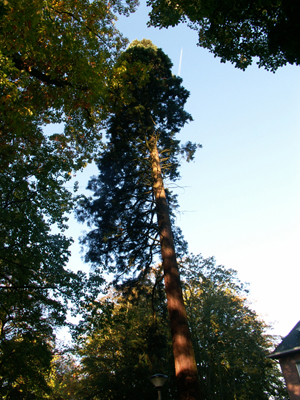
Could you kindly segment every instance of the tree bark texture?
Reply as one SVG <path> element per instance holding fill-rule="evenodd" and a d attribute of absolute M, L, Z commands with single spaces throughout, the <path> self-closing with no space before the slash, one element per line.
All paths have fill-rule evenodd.
<path fill-rule="evenodd" d="M 171 328 L 172 342 L 174 358 L 177 387 L 180 400 L 200 400 L 200 392 L 197 367 L 193 348 L 188 324 L 186 311 L 183 299 L 179 270 L 177 264 L 170 218 L 166 195 L 164 187 L 156 137 L 154 135 L 151 145 L 151 159 L 153 179 L 153 188 L 156 204 L 156 210 L 160 235 L 162 262 L 163 260 L 164 277 L 166 296 Z"/>

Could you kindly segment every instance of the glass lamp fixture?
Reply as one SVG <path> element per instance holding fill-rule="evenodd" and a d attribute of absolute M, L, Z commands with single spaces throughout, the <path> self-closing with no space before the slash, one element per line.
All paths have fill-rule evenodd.
<path fill-rule="evenodd" d="M 152 376 L 151 375 L 150 380 L 154 386 L 155 386 L 158 391 L 158 400 L 161 400 L 161 389 L 164 384 L 168 378 L 168 376 L 166 375 L 160 374 L 156 374 Z"/>

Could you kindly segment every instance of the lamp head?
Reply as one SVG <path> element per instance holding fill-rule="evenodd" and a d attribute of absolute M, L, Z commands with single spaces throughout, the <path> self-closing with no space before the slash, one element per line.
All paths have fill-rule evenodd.
<path fill-rule="evenodd" d="M 160 374 L 156 374 L 152 376 L 151 375 L 150 380 L 155 387 L 157 388 L 161 388 L 164 384 L 168 378 L 168 376 L 166 375 Z"/>

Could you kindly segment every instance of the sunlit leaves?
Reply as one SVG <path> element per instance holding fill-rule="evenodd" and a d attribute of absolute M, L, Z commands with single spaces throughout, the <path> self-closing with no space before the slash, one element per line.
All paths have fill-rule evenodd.
<path fill-rule="evenodd" d="M 216 265 L 214 258 L 205 259 L 201 256 L 192 255 L 182 260 L 181 268 L 185 301 L 194 344 L 200 378 L 201 394 L 206 400 L 232 400 L 236 399 L 249 400 L 257 399 L 266 400 L 288 400 L 279 369 L 275 363 L 265 357 L 272 346 L 276 338 L 266 334 L 266 325 L 249 306 L 247 286 L 240 282 L 235 271 Z M 134 397 L 137 391 L 145 399 L 152 399 L 154 394 L 148 384 L 148 377 L 155 372 L 163 372 L 169 376 L 163 396 L 167 398 L 176 398 L 174 391 L 174 373 L 171 354 L 171 340 L 166 315 L 167 311 L 162 284 L 161 266 L 153 267 L 151 278 L 134 287 L 127 286 L 122 288 L 122 293 L 115 290 L 96 300 L 84 316 L 78 331 L 78 354 L 82 357 L 80 365 L 76 365 L 73 369 L 77 382 L 73 384 L 77 399 L 85 399 L 91 397 L 96 400 L 106 398 L 113 400 Z M 70 383 L 69 374 L 66 367 L 66 384 Z"/>
<path fill-rule="evenodd" d="M 167 371 L 172 381 L 172 352 L 163 294 L 161 284 L 158 285 L 157 290 L 152 292 L 152 283 L 148 281 L 134 288 L 126 288 L 130 291 L 124 296 L 116 291 L 109 292 L 106 296 L 96 301 L 90 314 L 85 316 L 85 335 L 80 338 L 79 354 L 81 358 L 81 387 L 77 393 L 78 399 L 84 399 L 90 396 L 96 400 L 105 398 L 110 399 L 134 398 L 137 392 L 144 399 L 152 399 L 156 394 L 149 381 L 149 377 L 158 371 Z M 170 393 L 166 393 L 164 398 L 170 398 Z M 171 388 L 172 393 L 174 389 L 174 383 Z"/>
<path fill-rule="evenodd" d="M 100 138 L 101 120 L 105 117 L 104 104 L 107 88 L 107 80 L 115 57 L 127 42 L 115 27 L 115 11 L 126 13 L 134 9 L 135 1 L 129 1 L 125 4 L 121 1 L 90 1 L 84 0 L 54 1 L 35 0 L 31 2 L 14 0 L 7 3 L 5 9 L 6 15 L 0 21 L 0 82 L 2 93 L 0 109 L 5 129 L 17 135 L 28 135 L 25 119 L 30 117 L 31 123 L 43 124 L 65 122 L 65 135 L 73 152 L 73 158 L 79 157 L 79 168 L 83 159 L 90 160 Z M 5 25 L 2 30 L 1 23 Z"/>
<path fill-rule="evenodd" d="M 49 347 L 54 338 L 54 328 L 65 323 L 69 301 L 73 302 L 73 313 L 82 309 L 82 289 L 87 277 L 66 270 L 71 240 L 64 236 L 68 214 L 73 206 L 73 197 L 64 184 L 69 181 L 72 171 L 83 167 L 92 160 L 101 145 L 101 130 L 107 113 L 105 108 L 110 72 L 116 57 L 127 42 L 115 27 L 116 13 L 127 14 L 135 9 L 136 1 L 42 0 L 13 0 L 1 2 L 0 13 L 0 181 L 0 366 L 7 365 L 0 372 L 2 383 L 6 388 L 2 398 L 19 398 L 25 387 L 29 394 L 22 397 L 34 396 L 41 399 L 44 394 L 37 394 L 38 379 L 49 369 Z M 32 350 L 32 361 L 40 370 L 35 381 L 31 377 L 34 373 L 27 365 L 30 361 L 26 355 L 27 348 Z M 60 124 L 57 132 L 50 136 L 44 135 L 42 130 L 44 126 L 51 123 Z M 18 364 L 17 351 L 23 362 L 22 369 Z M 46 391 L 43 378 L 39 386 Z M 53 225 L 61 233 L 53 234 Z M 41 364 L 36 360 L 36 348 Z M 91 293 L 96 290 L 92 288 L 87 290 Z M 42 364 L 43 357 L 48 359 Z"/>
<path fill-rule="evenodd" d="M 50 344 L 46 335 L 31 331 L 24 334 L 20 334 L 5 341 L 1 336 L 0 345 L 0 353 L 1 357 L 0 370 L 0 394 L 2 399 L 46 399 L 50 389 L 46 381 L 46 377 L 50 370 L 50 364 L 52 356 L 52 350 Z"/>
<path fill-rule="evenodd" d="M 195 350 L 203 397 L 208 400 L 212 399 L 229 400 L 236 398 L 246 400 L 259 399 L 266 400 L 270 398 L 279 399 L 285 399 L 286 394 L 279 370 L 275 363 L 265 357 L 272 347 L 275 339 L 266 333 L 267 326 L 250 307 L 247 301 L 248 290 L 239 280 L 235 271 L 216 265 L 214 258 L 205 259 L 200 255 L 188 257 L 182 261 L 181 268 L 185 300 Z"/>
<path fill-rule="evenodd" d="M 55 223 L 63 231 L 65 224 L 65 214 L 72 206 L 71 194 L 63 187 L 65 179 L 61 164 L 63 160 L 57 155 L 55 147 L 40 135 L 39 140 L 30 138 L 11 138 L 8 147 L 6 138 L 1 142 L 0 153 L 2 164 L 0 170 L 0 324 L 0 375 L 7 394 L 26 390 L 27 392 L 44 391 L 48 388 L 44 381 L 44 375 L 49 369 L 52 352 L 49 346 L 54 339 L 54 327 L 65 323 L 68 301 L 72 300 L 75 302 L 80 293 L 82 283 L 77 275 L 66 270 L 65 267 L 68 260 L 70 240 L 60 234 L 52 234 L 51 225 Z M 37 398 L 43 398 L 40 393 Z"/>
<path fill-rule="evenodd" d="M 79 397 L 77 395 L 81 384 L 80 379 L 80 369 L 78 363 L 75 359 L 70 353 L 64 352 L 58 352 L 52 359 L 51 367 L 51 371 L 48 376 L 47 381 L 48 385 L 51 390 L 47 398 L 47 399 L 52 400 L 70 399 L 79 400 Z"/>

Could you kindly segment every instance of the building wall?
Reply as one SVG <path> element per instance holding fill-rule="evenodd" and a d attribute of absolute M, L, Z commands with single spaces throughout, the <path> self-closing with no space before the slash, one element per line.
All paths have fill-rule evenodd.
<path fill-rule="evenodd" d="M 300 362 L 300 354 L 294 354 L 296 355 L 286 356 L 288 357 L 283 357 L 279 360 L 282 371 L 286 384 L 290 399 L 291 400 L 300 400 L 300 378 L 297 370 L 296 363 L 297 361 Z"/>

